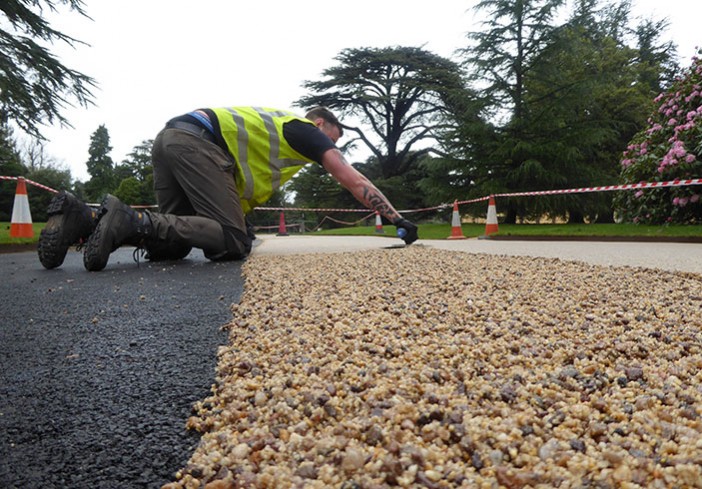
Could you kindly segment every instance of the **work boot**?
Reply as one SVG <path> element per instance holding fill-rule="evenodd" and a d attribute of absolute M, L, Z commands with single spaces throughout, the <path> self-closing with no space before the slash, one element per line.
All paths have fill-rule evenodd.
<path fill-rule="evenodd" d="M 63 262 L 70 246 L 84 244 L 97 225 L 97 211 L 84 203 L 69 192 L 62 191 L 52 199 L 47 210 L 48 220 L 46 225 L 40 234 L 37 250 L 41 264 L 47 269 L 52 269 L 60 266 Z"/>
<path fill-rule="evenodd" d="M 123 203 L 117 198 L 108 194 L 104 199 L 98 212 L 98 224 L 88 240 L 84 253 L 84 266 L 89 271 L 99 271 L 105 268 L 111 253 L 123 244 L 141 246 L 146 238 L 150 237 L 152 233 L 152 225 L 150 217 L 146 212 L 135 210 Z"/>

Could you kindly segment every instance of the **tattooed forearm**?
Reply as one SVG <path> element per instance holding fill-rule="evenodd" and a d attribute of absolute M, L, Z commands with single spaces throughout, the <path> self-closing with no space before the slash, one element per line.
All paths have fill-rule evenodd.
<path fill-rule="evenodd" d="M 367 185 L 363 187 L 363 195 L 368 207 L 391 219 L 395 219 L 401 216 L 398 214 L 380 191 L 372 185 Z"/>

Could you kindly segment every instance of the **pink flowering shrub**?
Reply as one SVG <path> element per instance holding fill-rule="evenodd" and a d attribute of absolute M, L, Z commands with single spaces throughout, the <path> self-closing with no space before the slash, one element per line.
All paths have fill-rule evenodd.
<path fill-rule="evenodd" d="M 621 178 L 624 183 L 667 181 L 679 179 L 702 178 L 702 60 L 695 56 L 691 65 L 667 92 L 661 93 L 654 101 L 658 107 L 648 120 L 648 127 L 636 135 L 623 153 L 621 161 Z M 618 192 L 614 199 L 616 211 L 625 221 L 652 224 L 675 223 L 702 223 L 702 186 L 693 186 Z"/>

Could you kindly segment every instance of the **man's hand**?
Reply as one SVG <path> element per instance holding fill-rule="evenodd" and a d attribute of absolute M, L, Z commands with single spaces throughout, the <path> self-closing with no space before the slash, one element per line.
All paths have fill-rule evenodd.
<path fill-rule="evenodd" d="M 418 227 L 409 221 L 403 218 L 396 218 L 393 222 L 399 233 L 400 229 L 404 230 L 404 236 L 400 236 L 408 246 L 410 244 L 418 239 Z"/>

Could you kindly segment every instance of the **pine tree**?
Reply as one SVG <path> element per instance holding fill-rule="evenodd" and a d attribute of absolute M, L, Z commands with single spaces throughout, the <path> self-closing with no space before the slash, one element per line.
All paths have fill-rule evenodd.
<path fill-rule="evenodd" d="M 45 123 L 50 124 L 56 122 L 70 127 L 69 122 L 61 114 L 61 110 L 74 101 L 83 106 L 89 105 L 92 100 L 91 90 L 96 82 L 88 76 L 64 66 L 43 44 L 54 44 L 60 41 L 74 47 L 79 41 L 54 29 L 41 15 L 46 11 L 56 11 L 58 4 L 67 5 L 70 10 L 85 16 L 82 0 L 3 0 L 0 4 L 1 19 L 0 40 L 0 112 L 33 137 L 41 138 L 39 125 Z"/>
<path fill-rule="evenodd" d="M 86 163 L 88 172 L 91 177 L 89 181 L 85 183 L 85 197 L 89 200 L 93 202 L 99 201 L 106 194 L 114 191 L 116 187 L 114 164 L 110 155 L 111 149 L 109 135 L 107 128 L 102 124 L 92 135 L 89 150 L 89 158 Z"/>
<path fill-rule="evenodd" d="M 372 129 L 365 131 L 358 127 L 347 127 L 348 132 L 355 135 L 346 145 L 359 142 L 369 149 L 380 165 L 384 179 L 401 175 L 420 160 L 424 154 L 441 151 L 439 142 L 444 132 L 454 125 L 453 115 L 454 105 L 471 96 L 464 89 L 459 67 L 453 62 L 420 48 L 408 47 L 389 47 L 384 48 L 345 49 L 336 58 L 338 65 L 323 71 L 324 80 L 306 82 L 303 86 L 315 92 L 298 100 L 296 104 L 305 108 L 323 104 L 345 116 L 359 118 Z"/>

